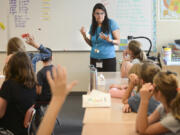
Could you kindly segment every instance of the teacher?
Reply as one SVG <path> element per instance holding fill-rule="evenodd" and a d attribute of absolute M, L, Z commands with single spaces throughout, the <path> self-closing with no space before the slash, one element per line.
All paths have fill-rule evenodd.
<path fill-rule="evenodd" d="M 92 14 L 92 22 L 89 33 L 89 39 L 86 35 L 86 31 L 84 27 L 83 28 L 82 26 L 80 31 L 83 36 L 84 39 L 89 46 L 91 46 L 90 63 L 91 64 L 95 66 L 98 70 L 100 72 L 115 72 L 116 70 L 116 58 L 115 49 L 114 45 L 119 45 L 120 43 L 120 32 L 119 28 L 117 24 L 114 20 L 108 18 L 107 12 L 106 9 L 103 4 L 99 3 L 98 3 L 94 6 Z"/>

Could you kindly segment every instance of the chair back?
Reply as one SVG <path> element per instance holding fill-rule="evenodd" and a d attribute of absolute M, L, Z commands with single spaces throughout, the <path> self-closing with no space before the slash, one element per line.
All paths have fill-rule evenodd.
<path fill-rule="evenodd" d="M 30 135 L 30 130 L 34 116 L 35 116 L 36 111 L 34 107 L 36 106 L 34 105 L 32 105 L 27 111 L 25 115 L 24 122 L 24 127 L 27 128 L 28 128 L 28 135 Z"/>

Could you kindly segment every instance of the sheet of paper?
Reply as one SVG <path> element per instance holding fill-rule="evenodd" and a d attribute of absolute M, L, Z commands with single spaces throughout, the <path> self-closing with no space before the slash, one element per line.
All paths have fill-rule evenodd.
<path fill-rule="evenodd" d="M 97 90 L 93 90 L 90 94 L 86 95 L 84 95 L 82 96 L 83 104 L 82 102 L 82 107 L 110 107 L 111 105 L 111 97 L 109 93 L 105 93 Z"/>

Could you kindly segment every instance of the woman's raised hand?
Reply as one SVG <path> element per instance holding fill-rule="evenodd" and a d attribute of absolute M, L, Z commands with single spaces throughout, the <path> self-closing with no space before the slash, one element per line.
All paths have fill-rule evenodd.
<path fill-rule="evenodd" d="M 80 30 L 81 34 L 84 36 L 86 36 L 86 30 L 84 26 L 82 26 Z"/>

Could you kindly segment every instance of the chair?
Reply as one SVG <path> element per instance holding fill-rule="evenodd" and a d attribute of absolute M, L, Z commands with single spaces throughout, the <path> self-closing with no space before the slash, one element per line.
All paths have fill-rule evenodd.
<path fill-rule="evenodd" d="M 36 116 L 36 119 L 38 119 L 38 123 L 37 121 L 36 126 L 38 126 L 37 123 L 41 124 L 39 122 L 40 121 L 42 120 L 40 120 L 43 116 L 44 118 L 44 116 L 46 109 L 44 109 L 48 106 L 49 102 L 50 101 L 36 101 L 36 103 L 35 107 L 37 110 Z M 59 120 L 58 119 L 57 117 L 56 120 L 56 121 L 59 127 L 61 127 L 60 124 Z M 52 135 L 54 135 L 54 131 L 53 130 Z M 39 118 L 37 118 L 37 117 L 41 117 Z"/>
<path fill-rule="evenodd" d="M 33 122 L 36 111 L 34 107 L 36 105 L 32 105 L 27 111 L 25 115 L 24 122 L 24 127 L 27 128 L 28 134 L 29 135 L 35 135 L 35 132 L 32 128 L 32 122 Z"/>

